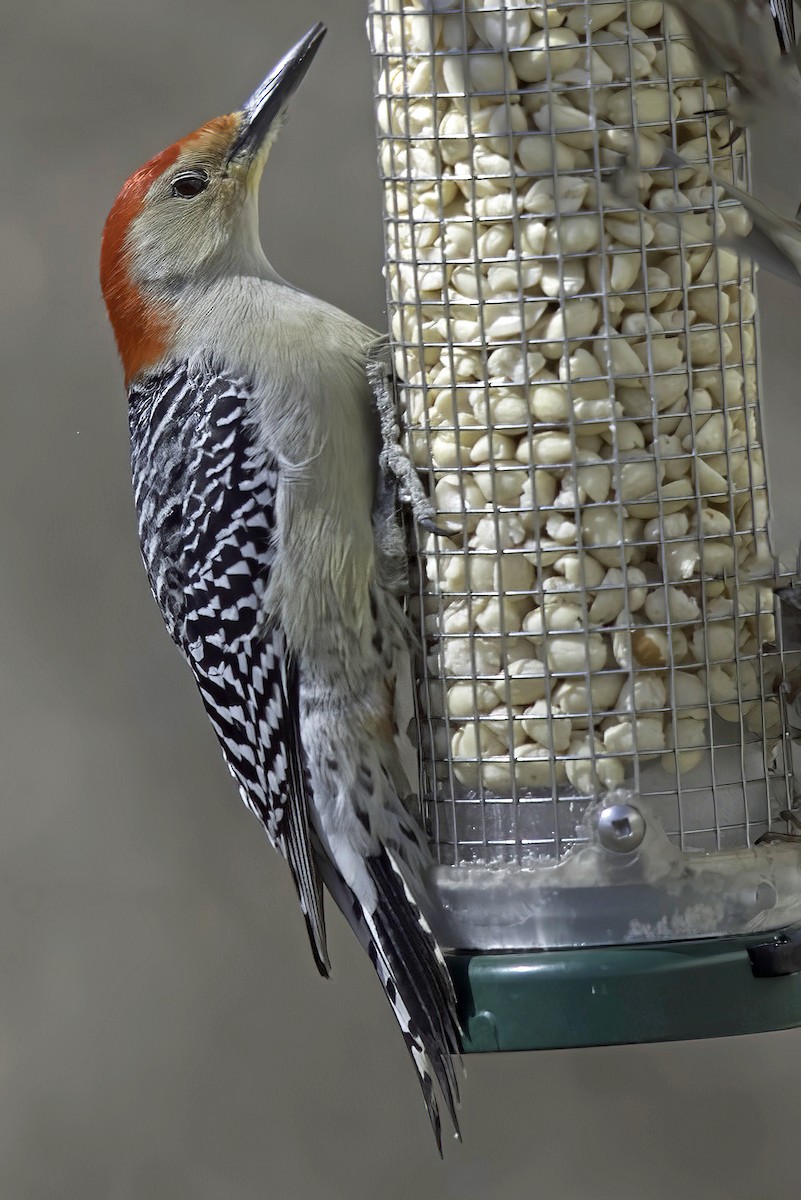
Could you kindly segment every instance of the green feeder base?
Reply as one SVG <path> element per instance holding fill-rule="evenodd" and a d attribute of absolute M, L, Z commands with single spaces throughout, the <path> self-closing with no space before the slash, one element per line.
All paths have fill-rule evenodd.
<path fill-rule="evenodd" d="M 466 1053 L 561 1048 L 704 1038 L 764 1032 L 801 1026 L 801 926 L 769 934 L 640 945 L 497 953 L 453 952 L 447 956 L 456 991 Z"/>

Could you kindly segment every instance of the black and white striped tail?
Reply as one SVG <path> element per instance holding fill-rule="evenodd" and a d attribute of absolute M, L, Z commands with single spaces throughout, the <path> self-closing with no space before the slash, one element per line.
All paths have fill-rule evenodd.
<path fill-rule="evenodd" d="M 769 6 L 776 30 L 777 36 L 782 54 L 789 54 L 795 49 L 796 41 L 795 19 L 792 0 L 769 0 Z"/>
<path fill-rule="evenodd" d="M 439 1151 L 442 1156 L 442 1133 L 437 1088 L 445 1102 L 457 1137 L 461 1137 L 458 1122 L 459 1086 L 452 1056 L 460 1054 L 460 1033 L 453 987 L 442 952 L 390 852 L 383 850 L 365 861 L 379 898 L 376 909 L 369 913 L 338 877 L 334 880 L 326 874 L 326 885 L 371 959 L 392 1008 L 418 1075 L 424 1099 Z"/>

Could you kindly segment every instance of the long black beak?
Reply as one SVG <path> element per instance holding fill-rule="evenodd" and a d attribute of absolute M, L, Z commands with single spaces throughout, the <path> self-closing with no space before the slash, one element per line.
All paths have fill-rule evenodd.
<path fill-rule="evenodd" d="M 229 159 L 252 157 L 257 153 L 274 123 L 284 112 L 288 104 L 304 77 L 326 32 L 326 26 L 319 21 L 309 31 L 282 59 L 243 106 L 243 124 L 229 155 Z"/>

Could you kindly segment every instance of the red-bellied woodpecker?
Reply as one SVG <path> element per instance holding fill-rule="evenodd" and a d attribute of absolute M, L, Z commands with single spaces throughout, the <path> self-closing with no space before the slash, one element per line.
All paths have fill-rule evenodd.
<path fill-rule="evenodd" d="M 126 182 L 105 223 L 100 278 L 128 384 L 134 491 L 142 552 L 152 589 L 170 634 L 187 659 L 241 795 L 290 865 L 320 973 L 329 971 L 323 910 L 324 883 L 373 961 L 413 1059 L 439 1144 L 440 1132 L 435 1079 L 453 1116 L 458 1093 L 451 1054 L 459 1047 L 454 995 L 443 958 L 423 914 L 430 856 L 421 831 L 401 800 L 410 791 L 396 746 L 395 686 L 409 659 L 404 620 L 397 596 L 398 530 L 380 497 L 379 431 L 366 368 L 377 335 L 356 320 L 280 280 L 266 259 L 258 237 L 257 185 L 289 100 L 304 76 L 326 30 L 319 23 L 288 53 L 239 112 L 213 120 L 153 158 Z"/>

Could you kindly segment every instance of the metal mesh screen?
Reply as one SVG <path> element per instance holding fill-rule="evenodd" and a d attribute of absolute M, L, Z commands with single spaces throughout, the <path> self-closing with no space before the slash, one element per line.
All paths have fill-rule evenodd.
<path fill-rule="evenodd" d="M 420 544 L 416 609 L 428 647 L 420 689 L 421 783 L 438 857 L 444 864 L 558 858 L 579 838 L 586 804 L 623 783 L 644 798 L 681 849 L 717 850 L 750 845 L 770 824 L 772 799 L 787 807 L 791 794 L 781 696 L 782 661 L 774 617 L 774 566 L 767 535 L 768 503 L 759 418 L 755 308 L 751 268 L 719 244 L 722 234 L 746 228 L 745 213 L 712 183 L 711 174 L 747 183 L 747 148 L 725 114 L 725 86 L 705 84 L 679 25 L 658 0 L 568 3 L 371 0 L 369 25 L 376 75 L 391 331 L 408 449 L 430 483 L 445 536 L 425 535 Z M 625 154 L 632 166 L 635 194 L 623 200 L 616 173 Z M 661 167 L 665 146 L 683 156 L 687 168 Z"/>

